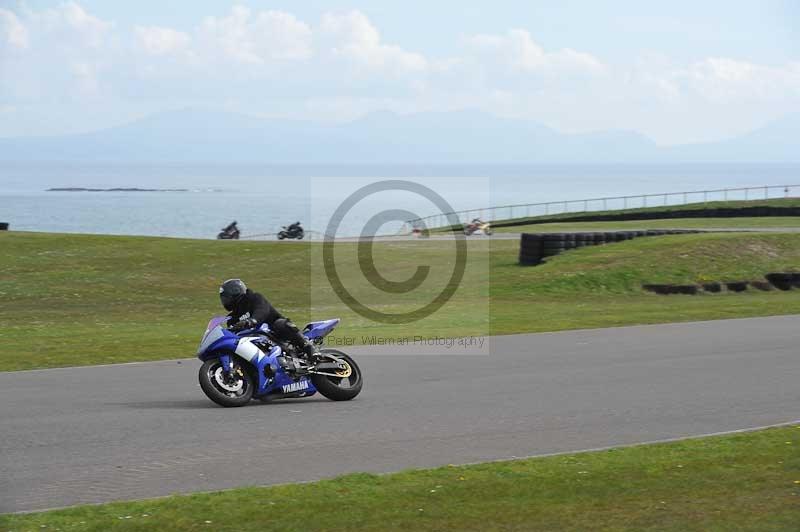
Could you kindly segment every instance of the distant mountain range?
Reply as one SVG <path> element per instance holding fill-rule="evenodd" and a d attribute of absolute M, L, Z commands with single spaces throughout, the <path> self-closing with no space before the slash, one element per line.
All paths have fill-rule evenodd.
<path fill-rule="evenodd" d="M 156 114 L 126 125 L 79 135 L 7 138 L 0 139 L 0 161 L 131 162 L 317 164 L 468 164 L 583 163 L 772 162 L 779 163 L 800 162 L 800 114 L 791 115 L 745 135 L 725 141 L 662 147 L 640 133 L 629 131 L 603 131 L 581 134 L 563 134 L 536 122 L 500 118 L 478 111 L 465 111 L 400 115 L 389 112 L 376 112 L 349 123 L 329 124 L 315 122 L 264 119 L 226 112 L 187 109 Z"/>

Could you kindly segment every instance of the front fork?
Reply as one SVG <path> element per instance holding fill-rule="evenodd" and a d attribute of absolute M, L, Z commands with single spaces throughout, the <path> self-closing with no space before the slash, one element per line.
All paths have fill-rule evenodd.
<path fill-rule="evenodd" d="M 232 357 L 229 355 L 223 355 L 219 357 L 222 366 L 223 372 L 226 376 L 226 377 L 230 377 L 233 371 L 233 366 Z"/>

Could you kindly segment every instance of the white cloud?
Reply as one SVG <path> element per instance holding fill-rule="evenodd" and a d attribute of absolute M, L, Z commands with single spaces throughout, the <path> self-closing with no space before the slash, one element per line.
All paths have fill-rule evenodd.
<path fill-rule="evenodd" d="M 179 53 L 187 49 L 191 41 L 191 37 L 187 33 L 168 28 L 153 26 L 136 26 L 134 30 L 139 46 L 147 53 L 153 55 L 162 55 Z"/>
<path fill-rule="evenodd" d="M 718 103 L 732 103 L 746 101 L 764 101 L 800 98 L 800 62 L 790 62 L 781 66 L 769 66 L 723 57 L 710 57 L 692 64 L 683 74 L 690 88 L 709 100 Z"/>
<path fill-rule="evenodd" d="M 244 6 L 235 6 L 227 17 L 206 17 L 199 31 L 201 42 L 218 51 L 225 57 L 239 63 L 259 65 L 274 61 L 307 60 L 313 53 L 311 28 L 305 23 L 288 13 L 277 11 L 262 11 L 255 14 Z"/>
<path fill-rule="evenodd" d="M 749 124 L 800 109 L 800 61 L 769 65 L 730 57 L 703 57 L 684 63 L 656 53 L 612 65 L 586 50 L 544 46 L 526 28 L 465 36 L 446 57 L 411 50 L 400 43 L 386 42 L 378 27 L 361 11 L 323 13 L 318 20 L 302 21 L 289 12 L 235 7 L 221 16 L 198 17 L 195 26 L 183 31 L 170 27 L 150 25 L 127 26 L 95 16 L 73 0 L 47 9 L 0 9 L 0 101 L 23 112 L 42 103 L 73 110 L 78 121 L 102 100 L 107 108 L 154 110 L 192 105 L 218 108 L 226 101 L 244 102 L 235 110 L 256 115 L 279 111 L 283 116 L 311 118 L 322 115 L 351 118 L 365 111 L 387 108 L 402 112 L 477 108 L 507 116 L 543 120 L 553 126 L 574 131 L 607 127 L 634 127 L 662 139 L 674 140 L 681 120 L 715 132 L 729 129 L 734 117 L 748 115 Z M 673 137 L 660 136 L 661 124 Z"/>
<path fill-rule="evenodd" d="M 473 36 L 467 40 L 469 48 L 487 61 L 506 66 L 507 70 L 519 72 L 553 73 L 564 72 L 596 74 L 603 73 L 607 67 L 599 60 L 590 54 L 567 48 L 551 52 L 546 51 L 542 46 L 535 42 L 528 31 L 520 29 L 511 29 L 505 35 L 487 34 L 480 34 Z"/>
<path fill-rule="evenodd" d="M 363 13 L 356 11 L 342 14 L 327 13 L 323 16 L 320 28 L 323 40 L 329 51 L 335 56 L 346 58 L 358 66 L 371 70 L 382 71 L 396 75 L 422 72 L 428 67 L 428 62 L 425 57 L 420 54 L 407 51 L 398 46 L 383 44 L 378 30 Z"/>
<path fill-rule="evenodd" d="M 101 19 L 88 13 L 78 4 L 74 2 L 66 2 L 57 7 L 39 12 L 31 12 L 30 17 L 30 24 L 43 33 L 54 35 L 67 40 L 66 45 L 78 44 L 92 48 L 102 47 L 105 43 L 109 32 L 113 27 L 113 23 Z"/>
<path fill-rule="evenodd" d="M 17 16 L 12 12 L 8 10 L 0 8 L 0 43 L 1 47 L 7 45 L 13 48 L 24 49 L 28 47 L 29 39 L 27 28 L 22 24 Z"/>

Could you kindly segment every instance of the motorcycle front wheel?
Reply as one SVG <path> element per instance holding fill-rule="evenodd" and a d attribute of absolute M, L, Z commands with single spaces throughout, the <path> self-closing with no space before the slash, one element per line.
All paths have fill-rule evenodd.
<path fill-rule="evenodd" d="M 340 351 L 331 349 L 326 349 L 321 352 L 323 359 L 326 353 L 334 356 L 338 359 L 344 362 L 347 368 L 339 372 L 340 377 L 333 377 L 322 375 L 311 375 L 312 382 L 317 390 L 325 397 L 334 401 L 344 401 L 353 399 L 359 394 L 362 388 L 363 382 L 361 370 L 352 358 L 348 355 Z"/>
<path fill-rule="evenodd" d="M 225 407 L 236 407 L 243 406 L 251 400 L 255 386 L 254 379 L 246 369 L 234 358 L 233 369 L 230 376 L 225 376 L 220 359 L 212 359 L 204 362 L 199 371 L 199 382 L 202 389 L 209 399 L 218 404 Z"/>
<path fill-rule="evenodd" d="M 491 236 L 493 233 L 492 229 L 488 228 L 485 228 L 484 230 L 484 234 L 487 236 Z"/>

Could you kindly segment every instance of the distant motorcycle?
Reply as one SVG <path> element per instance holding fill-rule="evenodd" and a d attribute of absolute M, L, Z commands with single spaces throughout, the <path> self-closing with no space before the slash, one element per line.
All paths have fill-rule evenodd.
<path fill-rule="evenodd" d="M 429 230 L 426 228 L 422 228 L 416 227 L 412 229 L 412 235 L 418 238 L 427 238 L 431 235 L 430 234 Z"/>
<path fill-rule="evenodd" d="M 237 226 L 237 222 L 233 220 L 233 222 L 224 228 L 217 234 L 217 239 L 227 240 L 225 239 L 233 239 L 238 240 L 240 237 L 240 232 Z"/>
<path fill-rule="evenodd" d="M 302 240 L 304 237 L 304 231 L 299 222 L 297 222 L 288 226 L 283 226 L 283 228 L 277 235 L 279 240 L 288 239 L 293 239 Z"/>
<path fill-rule="evenodd" d="M 472 220 L 469 224 L 465 224 L 463 230 L 465 235 L 469 236 L 479 231 L 488 236 L 492 235 L 493 231 L 489 222 L 484 222 L 477 218 Z"/>

